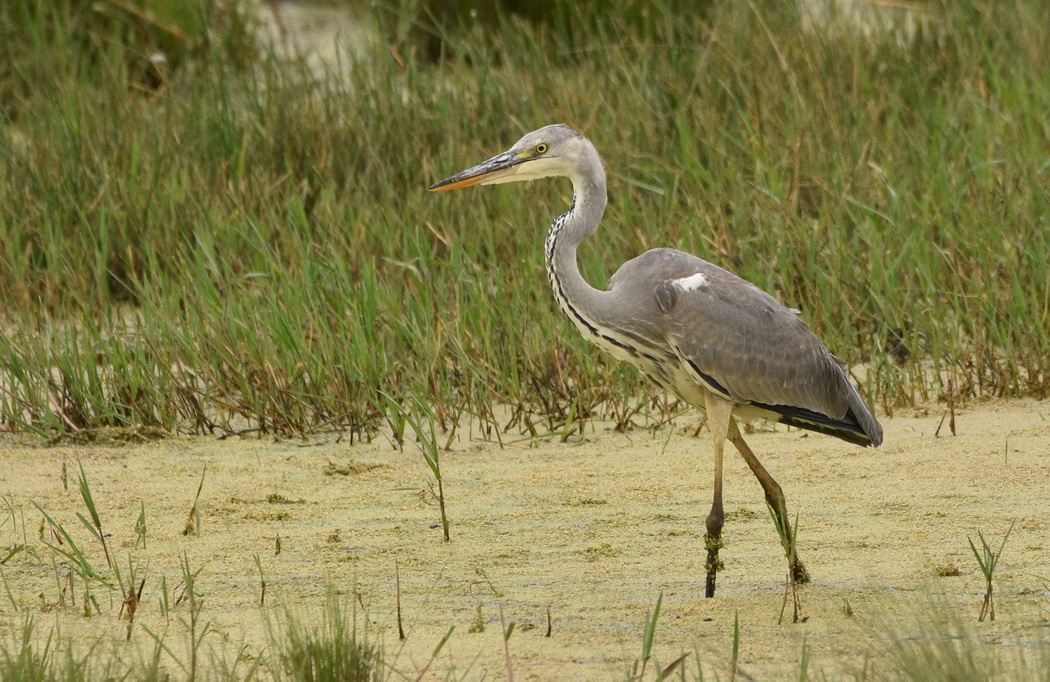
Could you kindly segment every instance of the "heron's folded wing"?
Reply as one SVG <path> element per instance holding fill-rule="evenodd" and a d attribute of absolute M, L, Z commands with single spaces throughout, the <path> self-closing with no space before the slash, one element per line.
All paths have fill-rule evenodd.
<path fill-rule="evenodd" d="M 752 284 L 726 271 L 711 266 L 702 272 L 703 281 L 678 278 L 670 284 L 677 290 L 671 309 L 666 309 L 668 340 L 682 359 L 722 387 L 731 399 L 742 402 L 794 407 L 814 411 L 835 419 L 843 419 L 849 407 L 851 386 L 836 359 L 801 320 L 797 312 L 787 308 Z M 664 291 L 662 308 L 670 296 Z"/>

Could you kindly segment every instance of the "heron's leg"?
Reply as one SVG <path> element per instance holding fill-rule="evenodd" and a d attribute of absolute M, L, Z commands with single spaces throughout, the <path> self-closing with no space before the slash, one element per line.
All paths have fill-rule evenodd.
<path fill-rule="evenodd" d="M 789 548 L 793 543 L 791 523 L 788 517 L 785 497 L 781 487 L 759 461 L 744 440 L 734 418 L 730 420 L 728 427 L 728 436 L 758 480 L 764 491 L 765 498 L 775 514 L 778 527 L 783 529 Z M 809 575 L 798 556 L 796 547 L 795 555 L 790 567 L 796 582 L 802 584 L 809 582 Z"/>
<path fill-rule="evenodd" d="M 729 426 L 732 422 L 731 416 L 732 404 L 710 393 L 706 393 L 706 410 L 714 447 L 714 477 L 713 500 L 711 510 L 706 520 L 705 546 L 708 554 L 706 566 L 707 574 L 705 595 L 708 599 L 714 596 L 716 584 L 716 576 L 722 565 L 718 558 L 719 549 L 722 547 L 721 532 L 724 522 L 724 513 L 722 492 L 723 470 L 723 454 Z"/>

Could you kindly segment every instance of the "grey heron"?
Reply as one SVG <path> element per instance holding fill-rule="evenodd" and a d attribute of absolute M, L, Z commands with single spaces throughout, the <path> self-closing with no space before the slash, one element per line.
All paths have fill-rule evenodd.
<path fill-rule="evenodd" d="M 846 374 L 845 365 L 823 345 L 800 318 L 799 311 L 788 308 L 750 282 L 691 254 L 668 248 L 652 249 L 622 265 L 609 281 L 607 291 L 592 287 L 578 271 L 576 255 L 578 245 L 596 230 L 607 204 L 606 176 L 599 155 L 590 141 L 565 125 L 550 125 L 525 135 L 508 150 L 431 186 L 430 192 L 559 176 L 571 179 L 574 195 L 571 207 L 552 222 L 544 245 L 547 277 L 559 307 L 583 336 L 618 359 L 629 361 L 656 384 L 706 413 L 714 447 L 713 503 L 706 521 L 706 597 L 714 596 L 724 518 L 722 487 L 724 442 L 732 442 L 762 486 L 767 501 L 791 545 L 790 528 L 783 491 L 742 438 L 736 419 L 765 419 L 826 434 L 863 446 L 879 446 L 883 430 Z M 801 583 L 809 578 L 797 554 L 788 554 L 789 570 Z"/>

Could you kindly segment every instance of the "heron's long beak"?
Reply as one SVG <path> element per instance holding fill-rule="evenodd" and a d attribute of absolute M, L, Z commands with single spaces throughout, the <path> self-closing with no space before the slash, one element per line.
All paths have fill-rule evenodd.
<path fill-rule="evenodd" d="M 522 156 L 519 151 L 509 150 L 436 183 L 429 187 L 427 191 L 443 191 L 457 189 L 478 184 L 490 184 L 499 182 L 501 178 L 513 175 L 518 171 L 517 166 L 527 160 L 528 156 Z"/>

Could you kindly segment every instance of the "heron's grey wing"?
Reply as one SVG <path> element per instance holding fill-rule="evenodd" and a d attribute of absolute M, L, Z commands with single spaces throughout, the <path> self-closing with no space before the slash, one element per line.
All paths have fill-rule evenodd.
<path fill-rule="evenodd" d="M 686 291 L 682 287 L 683 277 L 672 281 L 669 285 L 681 289 L 672 309 L 667 310 L 668 338 L 682 358 L 692 363 L 722 386 L 731 398 L 738 401 L 805 408 L 837 419 L 844 416 L 848 406 L 843 394 L 842 371 L 831 354 L 812 333 L 799 316 L 750 283 L 714 266 L 700 270 L 705 282 Z"/>
<path fill-rule="evenodd" d="M 681 361 L 704 383 L 735 402 L 813 412 L 835 421 L 852 418 L 873 443 L 881 440 L 881 430 L 838 360 L 814 335 L 795 310 L 789 309 L 753 284 L 717 266 L 680 251 L 661 249 L 645 253 L 616 275 L 611 285 L 623 284 L 627 279 L 645 279 L 654 299 L 654 327 L 659 327 Z"/>

